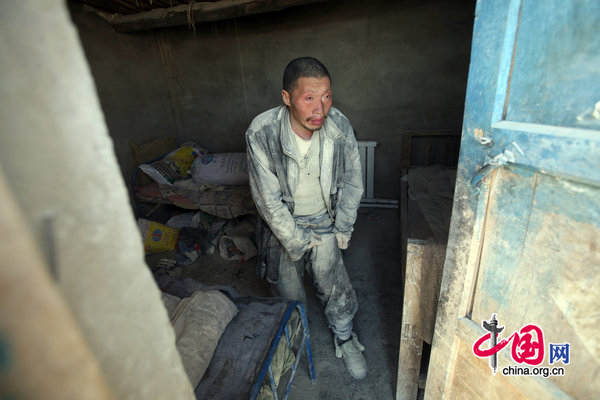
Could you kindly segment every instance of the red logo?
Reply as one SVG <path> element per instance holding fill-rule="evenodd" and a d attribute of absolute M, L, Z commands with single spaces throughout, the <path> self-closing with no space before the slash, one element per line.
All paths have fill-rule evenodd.
<path fill-rule="evenodd" d="M 488 321 L 482 321 L 482 327 L 489 332 L 478 339 L 473 346 L 473 353 L 479 358 L 490 357 L 490 366 L 494 375 L 497 370 L 497 353 L 503 349 L 512 341 L 511 354 L 514 361 L 519 364 L 523 363 L 534 366 L 540 365 L 544 359 L 544 337 L 542 329 L 536 325 L 532 324 L 525 325 L 518 332 L 514 332 L 508 339 L 503 339 L 497 343 L 498 334 L 504 330 L 504 327 L 498 327 L 498 321 L 496 318 L 496 314 L 492 314 L 492 318 Z M 491 341 L 489 348 L 485 349 L 480 348 L 486 341 Z"/>

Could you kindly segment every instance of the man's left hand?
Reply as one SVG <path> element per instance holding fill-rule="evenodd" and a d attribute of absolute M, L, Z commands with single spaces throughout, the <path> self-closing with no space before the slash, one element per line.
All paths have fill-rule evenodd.
<path fill-rule="evenodd" d="M 338 232 L 335 235 L 338 245 L 339 248 L 343 250 L 347 249 L 349 243 L 350 237 L 350 235 L 346 235 L 342 233 Z"/>

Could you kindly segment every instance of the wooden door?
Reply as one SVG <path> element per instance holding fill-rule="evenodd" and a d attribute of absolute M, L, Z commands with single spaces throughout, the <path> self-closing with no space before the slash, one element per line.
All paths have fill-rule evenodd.
<path fill-rule="evenodd" d="M 600 39 L 600 0 L 480 0 L 477 5 L 454 207 L 426 388 L 426 398 L 477 399 L 525 399 L 600 398 Z M 500 351 L 485 351 L 492 346 L 492 336 L 482 323 L 490 324 L 493 313 L 503 331 L 497 335 L 497 342 L 506 345 Z M 490 353 L 496 353 L 497 372 L 493 372 Z M 489 355 L 480 358 L 473 348 Z"/>

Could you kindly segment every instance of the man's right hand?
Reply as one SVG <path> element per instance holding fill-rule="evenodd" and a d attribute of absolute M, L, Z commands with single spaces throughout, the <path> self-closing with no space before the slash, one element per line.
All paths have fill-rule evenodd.
<path fill-rule="evenodd" d="M 312 249 L 313 247 L 318 246 L 322 244 L 322 241 L 320 235 L 316 234 L 313 232 L 311 232 L 311 241 L 310 241 L 308 249 Z"/>

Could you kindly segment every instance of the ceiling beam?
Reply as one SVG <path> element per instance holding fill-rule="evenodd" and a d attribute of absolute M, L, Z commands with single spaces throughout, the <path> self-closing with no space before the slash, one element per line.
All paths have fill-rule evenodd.
<path fill-rule="evenodd" d="M 267 12 L 278 11 L 290 7 L 318 2 L 324 0 L 225 0 L 216 2 L 193 2 L 189 4 L 166 8 L 157 8 L 150 11 L 127 15 L 118 16 L 111 21 L 115 30 L 121 32 L 131 32 L 161 28 L 186 25 L 195 23 L 210 22 L 240 17 Z"/>

